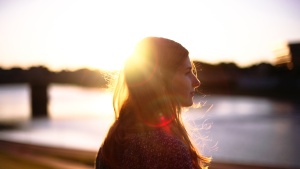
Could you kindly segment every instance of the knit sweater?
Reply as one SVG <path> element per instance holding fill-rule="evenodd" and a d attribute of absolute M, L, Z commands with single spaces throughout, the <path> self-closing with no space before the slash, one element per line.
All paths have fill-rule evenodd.
<path fill-rule="evenodd" d="M 156 130 L 143 133 L 135 134 L 128 138 L 128 142 L 127 146 L 124 150 L 123 157 L 119 164 L 122 169 L 192 169 L 192 161 L 190 153 L 187 146 L 185 144 L 175 137 L 166 133 L 162 130 Z M 111 169 L 102 163 L 101 157 L 98 152 L 95 169 Z"/>

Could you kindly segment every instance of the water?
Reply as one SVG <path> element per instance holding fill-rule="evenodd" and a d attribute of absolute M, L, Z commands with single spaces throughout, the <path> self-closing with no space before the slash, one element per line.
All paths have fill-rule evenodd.
<path fill-rule="evenodd" d="M 184 122 L 189 126 L 190 133 L 196 142 L 199 148 L 204 154 L 213 156 L 215 160 L 229 162 L 289 167 L 300 167 L 298 159 L 300 156 L 300 108 L 299 104 L 292 103 L 287 101 L 277 101 L 265 98 L 253 97 L 234 97 L 213 95 L 215 96 L 197 97 L 195 99 L 202 104 L 202 108 L 191 109 L 183 113 Z M 23 84 L 21 85 L 7 86 L 0 86 L 0 121 L 5 122 L 19 122 L 19 128 L 0 130 L 0 139 L 12 140 L 29 143 L 96 151 L 97 150 L 113 120 L 113 110 L 111 107 L 111 94 L 103 89 L 89 88 L 83 88 L 75 86 L 51 85 L 49 89 L 49 93 L 50 101 L 49 105 L 50 119 L 44 119 L 30 120 L 29 93 L 29 89 L 27 85 Z"/>
<path fill-rule="evenodd" d="M 97 117 L 110 116 L 113 110 L 111 106 L 111 94 L 107 91 L 103 89 L 97 88 L 84 88 L 76 86 L 64 85 L 50 85 L 48 93 L 49 95 L 49 103 L 48 108 L 50 115 L 51 119 L 76 118 L 86 118 Z M 19 85 L 4 85 L 0 86 L 0 121 L 17 120 L 26 120 L 30 119 L 30 99 L 29 86 L 25 84 Z"/>

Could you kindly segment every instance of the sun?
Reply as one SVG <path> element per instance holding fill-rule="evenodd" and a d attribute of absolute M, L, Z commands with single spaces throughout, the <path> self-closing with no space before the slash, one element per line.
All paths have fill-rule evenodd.
<path fill-rule="evenodd" d="M 81 13 L 69 11 L 70 12 L 61 13 L 52 24 L 52 27 L 48 29 L 47 35 L 48 47 L 47 55 L 52 59 L 48 62 L 55 61 L 55 65 L 51 65 L 51 67 L 69 67 L 70 64 L 73 67 L 81 67 L 94 68 L 108 71 L 112 71 L 121 69 L 126 58 L 130 56 L 133 50 L 135 45 L 142 37 L 146 36 L 144 32 L 138 33 L 130 27 L 123 27 L 121 30 L 119 23 L 110 22 L 108 26 L 105 26 L 109 23 L 102 24 L 101 18 L 98 18 L 91 14 L 83 17 Z M 68 10 L 74 10 L 76 9 L 68 8 Z M 79 16 L 72 16 L 75 14 Z M 119 29 L 112 29 L 117 28 Z"/>
<path fill-rule="evenodd" d="M 133 43 L 130 45 L 127 43 L 120 44 L 122 43 L 118 44 L 110 45 L 106 44 L 106 48 L 101 50 L 97 53 L 99 55 L 92 58 L 91 59 L 92 61 L 89 65 L 96 68 L 98 67 L 99 68 L 108 71 L 113 71 L 122 69 L 123 66 L 126 59 L 131 55 L 131 51 L 133 48 Z"/>
<path fill-rule="evenodd" d="M 126 59 L 130 56 L 132 52 L 131 52 L 134 48 L 134 42 L 127 39 L 119 39 L 119 43 L 110 44 L 112 43 L 107 43 L 111 38 L 103 39 L 101 41 L 92 41 L 92 39 L 89 40 L 91 45 L 87 45 L 80 43 L 74 43 L 67 39 L 63 42 L 63 40 L 60 40 L 60 43 L 65 43 L 63 48 L 56 48 L 56 50 L 53 50 L 52 56 L 57 57 L 55 59 L 52 57 L 52 61 L 53 60 L 56 60 L 55 65 L 59 67 L 70 67 L 70 65 L 74 68 L 83 67 L 102 70 L 107 71 L 113 71 L 122 69 L 124 63 Z M 63 65 L 57 65 L 57 60 L 60 60 Z M 59 47 L 58 43 L 55 44 Z M 66 63 L 71 63 L 69 65 Z"/>

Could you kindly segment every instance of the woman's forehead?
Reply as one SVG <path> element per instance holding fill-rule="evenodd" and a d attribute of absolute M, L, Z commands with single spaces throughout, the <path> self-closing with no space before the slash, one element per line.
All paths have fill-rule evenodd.
<path fill-rule="evenodd" d="M 182 61 L 180 65 L 179 64 L 179 69 L 185 69 L 193 67 L 192 66 L 191 61 L 189 57 L 185 57 Z"/>

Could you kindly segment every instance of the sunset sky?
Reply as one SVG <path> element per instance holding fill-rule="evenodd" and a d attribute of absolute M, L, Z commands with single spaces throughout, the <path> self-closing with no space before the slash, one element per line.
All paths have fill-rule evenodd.
<path fill-rule="evenodd" d="M 272 63 L 274 59 L 273 49 L 288 42 L 300 42 L 300 0 L 148 0 L 117 0 L 36 0 L 0 0 L 0 67 L 9 68 L 14 66 L 26 68 L 32 66 L 43 65 L 52 70 L 75 69 L 84 67 L 109 70 L 120 68 L 123 61 L 130 53 L 135 43 L 142 38 L 148 36 L 160 36 L 172 39 L 179 42 L 189 50 L 192 59 L 210 63 L 229 62 L 234 62 L 242 67 L 262 62 Z"/>

